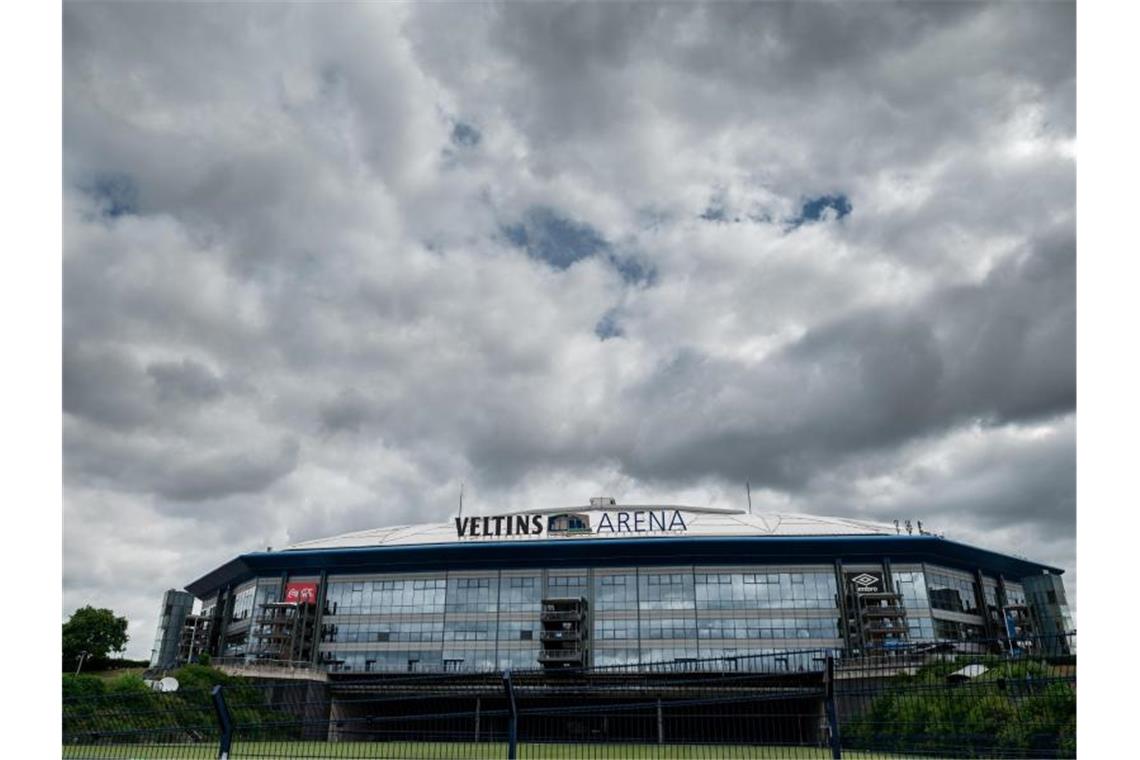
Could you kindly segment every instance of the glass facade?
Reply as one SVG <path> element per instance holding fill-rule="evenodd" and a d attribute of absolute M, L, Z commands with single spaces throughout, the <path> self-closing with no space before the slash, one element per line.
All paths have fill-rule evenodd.
<path fill-rule="evenodd" d="M 589 612 L 591 663 L 598 666 L 664 662 L 768 652 L 786 648 L 840 648 L 835 570 L 825 567 L 785 568 L 754 567 L 725 569 L 686 566 L 669 568 L 493 571 L 329 578 L 321 629 L 320 660 L 336 671 L 471 671 L 537 667 L 541 641 L 540 608 L 543 597 L 587 598 Z"/>
<path fill-rule="evenodd" d="M 246 620 L 252 616 L 254 599 L 256 592 L 256 585 L 250 584 L 237 592 L 234 596 L 233 604 L 230 617 L 230 623 L 236 623 Z"/>
<path fill-rule="evenodd" d="M 240 657 L 248 654 L 251 634 L 261 604 L 280 600 L 281 582 L 279 578 L 268 579 L 264 578 L 241 586 L 234 592 L 226 625 L 226 632 L 222 647 L 222 656 L 227 657 Z M 203 614 L 212 613 L 213 604 L 203 605 Z"/>
<path fill-rule="evenodd" d="M 187 616 L 192 613 L 195 598 L 187 592 L 171 589 L 164 594 L 161 612 L 150 660 L 151 667 L 168 667 L 176 664 L 182 627 Z"/>
<path fill-rule="evenodd" d="M 685 666 L 695 660 L 808 649 L 840 649 L 845 645 L 834 566 L 673 567 L 491 570 L 331 577 L 326 580 L 317 658 L 333 670 L 391 672 L 483 671 L 537 668 L 542 644 L 541 606 L 544 598 L 585 598 L 588 616 L 589 665 L 637 665 L 666 662 Z M 1005 581 L 1004 601 L 997 577 L 983 576 L 979 595 L 976 574 L 929 564 L 901 564 L 890 567 L 890 582 L 903 607 L 909 641 L 967 641 L 1002 634 L 1001 606 L 1023 604 L 1027 596 L 1020 583 Z M 236 589 L 227 599 L 222 655 L 246 655 L 250 626 L 261 603 L 281 597 L 280 578 L 252 581 Z M 1059 598 L 1051 587 L 1037 593 L 1042 599 Z M 204 610 L 224 600 L 204 601 Z"/>
<path fill-rule="evenodd" d="M 999 588 L 999 580 L 995 577 L 982 575 L 981 597 L 983 606 L 979 607 L 977 578 L 974 574 L 933 565 L 907 567 L 892 573 L 896 591 L 902 596 L 907 612 L 908 633 L 911 641 L 966 641 L 1000 637 L 1005 635 L 1005 624 L 1001 610 L 1003 606 L 1025 604 L 1026 596 L 1021 584 L 1006 580 L 1004 603 Z"/>
<path fill-rule="evenodd" d="M 896 569 L 892 572 L 892 579 L 896 593 L 900 594 L 907 616 L 906 620 L 908 638 L 912 641 L 926 642 L 935 640 L 934 629 L 925 571 L 916 567 Z"/>
<path fill-rule="evenodd" d="M 930 605 L 933 609 L 961 613 L 980 615 L 977 599 L 977 585 L 975 580 L 967 574 L 959 574 L 944 570 L 930 570 L 927 575 Z"/>

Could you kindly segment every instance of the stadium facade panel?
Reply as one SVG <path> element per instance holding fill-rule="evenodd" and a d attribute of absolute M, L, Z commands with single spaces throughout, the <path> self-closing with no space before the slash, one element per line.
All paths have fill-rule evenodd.
<path fill-rule="evenodd" d="M 586 506 L 454 518 L 449 522 L 362 531 L 237 557 L 186 586 L 201 606 L 178 626 L 167 618 L 156 639 L 154 665 L 166 667 L 207 654 L 213 657 L 304 662 L 339 673 L 478 671 L 661 663 L 808 649 L 853 653 L 898 649 L 937 642 L 963 648 L 1028 646 L 1041 632 L 1071 632 L 1060 569 L 953 541 L 914 526 L 802 515 L 756 514 L 691 506 L 619 505 L 610 498 L 595 498 Z M 159 639 L 177 635 L 178 647 Z"/>

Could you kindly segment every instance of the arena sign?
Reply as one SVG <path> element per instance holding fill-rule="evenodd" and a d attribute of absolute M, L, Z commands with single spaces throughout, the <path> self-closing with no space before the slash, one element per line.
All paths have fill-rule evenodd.
<path fill-rule="evenodd" d="M 455 517 L 457 538 L 532 536 L 556 536 L 616 534 L 669 533 L 685 532 L 689 529 L 680 510 L 648 510 L 561 513 L 549 515 L 510 515 Z M 597 518 L 596 525 L 590 525 L 593 517 Z"/>

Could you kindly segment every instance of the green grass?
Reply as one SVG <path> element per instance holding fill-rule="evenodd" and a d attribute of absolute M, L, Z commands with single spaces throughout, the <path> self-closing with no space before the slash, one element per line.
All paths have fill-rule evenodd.
<path fill-rule="evenodd" d="M 84 675 L 89 675 L 97 677 L 105 681 L 112 681 L 124 675 L 131 675 L 142 676 L 146 669 L 142 667 L 136 668 L 126 668 L 107 670 L 84 672 Z"/>
<path fill-rule="evenodd" d="M 500 760 L 507 757 L 507 743 L 480 742 L 427 743 L 417 742 L 325 742 L 283 741 L 279 742 L 234 742 L 230 755 L 233 760 L 244 758 L 392 758 L 459 758 L 475 760 Z M 561 758 L 588 758 L 600 760 L 650 759 L 683 760 L 687 758 L 733 758 L 763 760 L 823 760 L 831 757 L 830 749 L 796 746 L 628 744 L 520 744 L 517 757 L 538 760 L 557 760 Z M 70 745 L 64 747 L 63 757 L 124 760 L 197 759 L 217 758 L 217 745 L 212 743 L 186 745 Z M 844 758 L 868 758 L 872 753 L 843 751 Z"/>

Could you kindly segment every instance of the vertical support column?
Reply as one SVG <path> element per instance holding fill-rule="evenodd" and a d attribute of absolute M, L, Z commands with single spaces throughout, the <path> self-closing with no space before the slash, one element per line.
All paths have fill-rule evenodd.
<path fill-rule="evenodd" d="M 836 558 L 835 565 L 835 571 L 837 594 L 837 603 L 840 615 L 841 623 L 841 631 L 844 644 L 845 653 L 850 653 L 852 648 L 852 644 L 849 631 L 849 621 L 846 600 L 847 592 L 843 569 L 842 560 Z"/>
<path fill-rule="evenodd" d="M 640 567 L 634 566 L 636 616 L 635 617 L 637 636 L 637 661 L 639 668 L 643 662 L 642 651 L 642 643 L 640 623 L 641 618 L 640 597 Z"/>
<path fill-rule="evenodd" d="M 586 569 L 586 592 L 584 596 L 587 601 L 586 635 L 585 641 L 581 642 L 585 649 L 586 656 L 583 662 L 583 668 L 591 668 L 594 664 L 595 623 L 596 613 L 594 605 L 594 567 L 589 565 Z"/>
<path fill-rule="evenodd" d="M 1006 642 L 1007 646 L 1011 648 L 1015 645 L 1009 641 L 1005 615 L 1005 608 L 1009 603 L 1005 578 L 1003 574 L 998 574 L 997 579 L 997 598 L 999 610 L 1000 629 L 998 637 Z"/>
<path fill-rule="evenodd" d="M 299 608 L 297 613 L 292 622 L 289 646 L 284 659 L 290 662 L 300 660 L 299 654 L 302 644 L 299 637 L 304 628 L 300 623 L 303 611 Z M 275 598 L 271 599 L 258 599 L 258 604 L 262 605 L 268 602 L 279 602 L 284 601 L 284 593 L 288 582 L 289 574 L 288 570 L 282 570 Z M 259 610 L 255 609 L 253 613 L 253 618 L 251 624 L 251 637 L 256 629 L 260 615 Z"/>
<path fill-rule="evenodd" d="M 690 567 L 690 577 L 692 582 L 693 594 L 693 617 L 695 637 L 693 638 L 695 648 L 692 654 L 694 658 L 699 660 L 702 656 L 700 638 L 699 634 L 700 628 L 700 615 L 696 598 L 697 587 L 695 565 Z"/>
<path fill-rule="evenodd" d="M 439 646 L 439 650 L 440 659 L 439 666 L 442 671 L 446 671 L 446 664 L 448 644 L 446 636 L 448 624 L 448 609 L 450 600 L 449 596 L 451 587 L 450 580 L 450 571 L 445 570 L 443 574 L 444 578 L 444 599 L 441 629 L 443 633 Z M 409 660 L 409 672 L 411 672 L 413 665 Z"/>
<path fill-rule="evenodd" d="M 218 623 L 217 627 L 216 640 L 217 644 L 216 651 L 210 655 L 219 657 L 223 656 L 225 647 L 225 641 L 230 615 L 232 608 L 232 586 L 226 585 L 219 595 L 218 601 L 215 607 L 215 615 Z"/>
<path fill-rule="evenodd" d="M 882 562 L 884 583 L 883 582 L 884 591 L 893 594 L 897 593 L 894 583 L 893 576 L 893 570 L 890 558 L 886 557 Z M 901 617 L 895 619 L 902 622 L 903 626 L 902 632 L 903 636 L 903 641 L 909 641 L 910 637 L 909 618 L 905 603 L 900 595 L 898 599 L 898 605 L 901 610 Z"/>
<path fill-rule="evenodd" d="M 502 677 L 504 687 L 507 699 L 506 699 L 508 711 L 508 760 L 516 760 L 517 756 L 517 725 L 518 721 L 517 710 L 511 678 L 511 671 L 508 669 L 503 672 Z"/>
<path fill-rule="evenodd" d="M 992 643 L 996 643 L 998 637 L 994 622 L 991 618 L 986 601 L 985 594 L 985 590 L 984 577 L 980 568 L 975 568 L 974 571 L 976 604 L 977 604 L 982 614 L 984 631 L 986 639 Z"/>
<path fill-rule="evenodd" d="M 494 633 L 494 668 L 498 668 L 502 665 L 499 660 L 501 627 L 502 589 L 503 574 L 501 569 L 496 571 L 496 595 Z"/>
<path fill-rule="evenodd" d="M 477 697 L 476 700 L 475 716 L 474 721 L 474 740 L 476 743 L 479 741 L 480 733 L 481 703 L 481 697 Z"/>
<path fill-rule="evenodd" d="M 313 665 L 318 665 L 319 661 L 322 639 L 321 629 L 323 622 L 324 608 L 327 597 L 327 582 L 328 578 L 327 571 L 323 570 L 320 573 L 318 583 L 318 594 L 315 609 L 315 616 L 313 634 L 314 638 L 311 656 L 311 661 Z"/>

